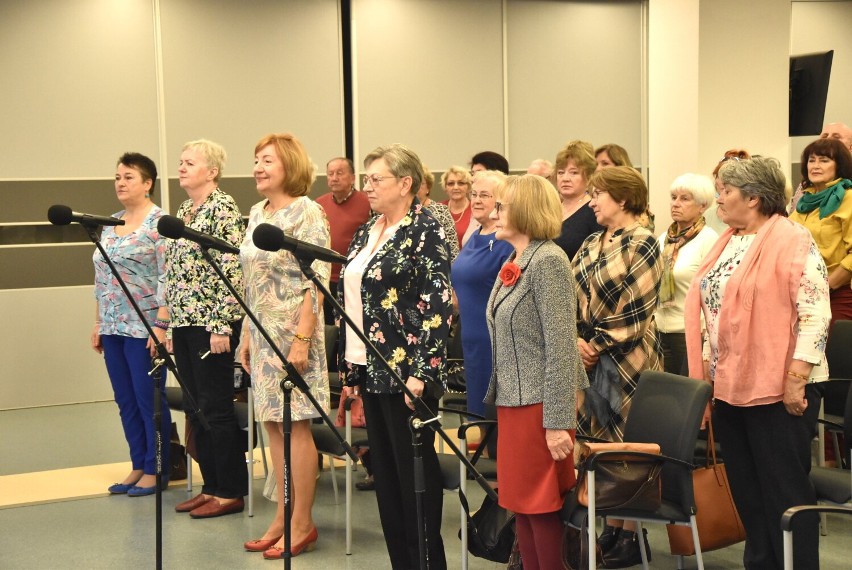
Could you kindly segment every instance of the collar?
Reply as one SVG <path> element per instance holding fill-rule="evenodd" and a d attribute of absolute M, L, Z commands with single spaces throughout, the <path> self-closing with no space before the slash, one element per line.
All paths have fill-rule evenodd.
<path fill-rule="evenodd" d="M 353 195 L 355 191 L 355 187 L 353 186 L 352 185 L 349 192 L 342 200 L 338 200 L 332 191 L 331 195 L 332 199 L 335 203 L 339 205 L 344 203 Z"/>

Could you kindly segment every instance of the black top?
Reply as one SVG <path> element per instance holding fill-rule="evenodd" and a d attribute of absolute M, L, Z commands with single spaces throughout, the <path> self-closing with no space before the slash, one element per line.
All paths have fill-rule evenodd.
<path fill-rule="evenodd" d="M 605 230 L 605 228 L 597 223 L 594 213 L 587 202 L 563 222 L 560 235 L 556 238 L 553 241 L 563 249 L 571 260 L 572 260 L 586 238 L 593 233 Z"/>

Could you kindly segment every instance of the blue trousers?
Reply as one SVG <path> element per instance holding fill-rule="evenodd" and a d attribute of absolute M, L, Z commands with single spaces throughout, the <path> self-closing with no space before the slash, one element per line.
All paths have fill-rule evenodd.
<path fill-rule="evenodd" d="M 105 362 L 119 410 L 124 433 L 129 446 L 131 461 L 133 470 L 142 469 L 145 474 L 156 475 L 156 455 L 153 411 L 154 395 L 154 380 L 148 373 L 152 367 L 150 354 L 146 346 L 147 340 L 117 335 L 102 335 L 101 340 L 104 351 Z M 161 401 L 162 473 L 166 478 L 170 475 L 169 446 L 171 431 L 171 415 L 165 396 L 165 373 L 159 382 L 158 392 Z"/>

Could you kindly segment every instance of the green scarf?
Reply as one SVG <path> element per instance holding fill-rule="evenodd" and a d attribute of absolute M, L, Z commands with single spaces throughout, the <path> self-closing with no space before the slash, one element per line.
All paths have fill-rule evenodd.
<path fill-rule="evenodd" d="M 659 305 L 662 307 L 670 307 L 674 300 L 675 290 L 675 281 L 673 272 L 679 249 L 695 237 L 705 226 L 705 219 L 701 215 L 696 222 L 691 226 L 681 231 L 678 231 L 678 226 L 676 222 L 671 225 L 668 230 L 666 236 L 666 241 L 662 255 L 663 259 L 663 272 L 659 295 Z"/>
<path fill-rule="evenodd" d="M 823 219 L 836 211 L 840 206 L 844 198 L 847 189 L 852 188 L 852 182 L 848 179 L 837 179 L 829 187 L 817 192 L 803 194 L 796 207 L 797 212 L 803 214 L 809 213 L 819 207 L 819 219 Z"/>

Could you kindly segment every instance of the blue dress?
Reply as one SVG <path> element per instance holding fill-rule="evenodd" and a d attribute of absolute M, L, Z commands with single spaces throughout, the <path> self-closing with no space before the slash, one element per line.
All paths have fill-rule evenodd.
<path fill-rule="evenodd" d="M 478 229 L 461 250 L 451 268 L 451 283 L 458 299 L 461 324 L 468 411 L 484 416 L 485 408 L 483 401 L 492 372 L 492 362 L 491 343 L 486 323 L 486 305 L 500 269 L 514 249 L 509 243 L 497 239 L 493 233 L 482 236 Z"/>

